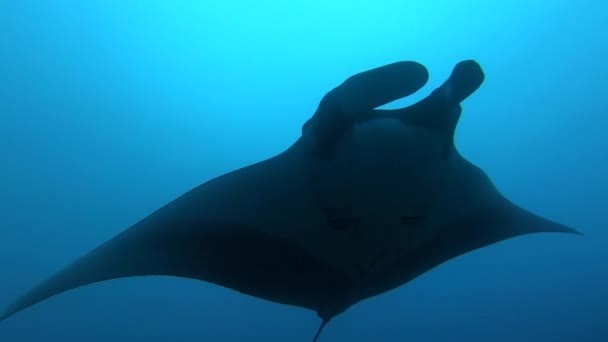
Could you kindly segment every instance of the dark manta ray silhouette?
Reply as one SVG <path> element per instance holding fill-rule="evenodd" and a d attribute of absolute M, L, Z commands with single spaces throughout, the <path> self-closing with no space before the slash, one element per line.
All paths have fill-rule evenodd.
<path fill-rule="evenodd" d="M 428 81 L 426 67 L 414 62 L 397 62 L 354 75 L 324 96 L 312 118 L 304 124 L 302 135 L 291 147 L 277 156 L 218 177 L 186 193 L 79 259 L 21 297 L 0 315 L 4 319 L 49 297 L 85 285 L 111 279 L 134 276 L 163 275 L 193 278 L 213 283 L 264 299 L 314 310 L 323 321 L 314 341 L 328 321 L 361 300 L 380 294 L 404 284 L 440 264 L 461 254 L 519 235 L 540 232 L 578 233 L 573 229 L 537 216 L 517 206 L 501 195 L 484 172 L 464 159 L 454 147 L 453 136 L 461 111 L 460 103 L 477 89 L 484 80 L 484 73 L 477 63 L 469 60 L 458 63 L 447 81 L 418 103 L 402 109 L 380 111 L 375 108 L 416 92 Z"/>

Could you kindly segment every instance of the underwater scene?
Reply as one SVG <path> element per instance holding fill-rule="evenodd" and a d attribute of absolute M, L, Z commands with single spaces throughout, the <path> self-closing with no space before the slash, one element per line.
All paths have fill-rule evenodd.
<path fill-rule="evenodd" d="M 0 6 L 0 342 L 75 341 L 328 341 L 561 341 L 608 342 L 608 95 L 608 1 L 296 0 L 57 1 L 3 0 Z"/>

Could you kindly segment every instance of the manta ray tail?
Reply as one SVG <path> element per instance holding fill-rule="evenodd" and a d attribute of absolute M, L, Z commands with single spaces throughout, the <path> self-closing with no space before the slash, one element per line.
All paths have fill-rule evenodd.
<path fill-rule="evenodd" d="M 328 319 L 324 319 L 318 329 L 312 341 L 313 342 L 317 342 L 319 337 L 323 330 L 326 325 L 329 321 Z"/>

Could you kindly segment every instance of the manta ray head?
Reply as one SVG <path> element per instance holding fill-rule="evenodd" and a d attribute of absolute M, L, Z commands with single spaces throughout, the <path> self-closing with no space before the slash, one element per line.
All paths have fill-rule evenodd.
<path fill-rule="evenodd" d="M 454 134 L 461 112 L 460 102 L 469 94 L 453 90 L 469 89 L 472 93 L 481 83 L 484 75 L 475 63 L 468 63 L 459 70 L 467 70 L 459 76 L 457 67 L 450 79 L 425 99 L 409 107 L 397 110 L 372 110 L 362 115 L 340 135 L 333 145 L 331 158 L 321 161 L 315 174 L 316 196 L 322 207 L 330 208 L 330 226 L 339 231 L 349 248 L 341 246 L 340 252 L 346 254 L 339 257 L 333 256 L 330 262 L 340 262 L 334 265 L 355 281 L 354 290 L 348 293 L 348 300 L 337 301 L 333 310 L 338 313 L 344 310 L 344 303 L 351 304 L 400 286 L 449 259 L 512 237 L 539 232 L 579 233 L 573 229 L 538 216 L 517 206 L 501 194 L 484 171 L 463 158 L 454 145 Z"/>

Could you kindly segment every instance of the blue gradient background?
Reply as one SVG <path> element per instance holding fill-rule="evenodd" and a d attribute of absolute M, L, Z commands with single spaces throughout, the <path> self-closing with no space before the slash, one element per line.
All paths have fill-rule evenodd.
<path fill-rule="evenodd" d="M 583 231 L 584 237 L 556 234 L 540 234 L 517 238 L 453 259 L 404 286 L 358 304 L 329 323 L 320 341 L 608 341 L 608 237 L 606 212 L 608 200 L 607 108 L 608 61 L 608 1 L 407 1 L 303 0 L 281 1 L 126 1 L 120 0 L 56 1 L 0 0 L 0 306 L 7 305 L 26 289 L 183 192 L 215 176 L 278 153 L 297 139 L 301 125 L 313 112 L 322 95 L 354 73 L 399 60 L 418 60 L 430 68 L 431 82 L 418 94 L 387 107 L 403 106 L 423 97 L 441 83 L 459 60 L 473 58 L 481 63 L 488 77 L 480 90 L 465 103 L 455 142 L 463 155 L 484 169 L 506 195 L 524 207 Z M 149 277 L 113 281 L 82 288 L 51 299 L 0 323 L 0 341 L 310 341 L 320 321 L 313 312 L 255 299 L 208 283 L 173 278 Z"/>

